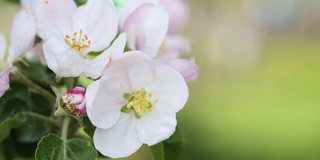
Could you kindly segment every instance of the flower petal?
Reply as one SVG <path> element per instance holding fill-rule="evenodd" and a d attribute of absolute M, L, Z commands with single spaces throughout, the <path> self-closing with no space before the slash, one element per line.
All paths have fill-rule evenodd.
<path fill-rule="evenodd" d="M 174 68 L 176 70 L 182 74 L 186 81 L 192 81 L 197 79 L 199 74 L 199 69 L 197 65 L 195 64 L 193 60 L 177 59 L 172 59 L 174 60 L 170 60 L 166 63 L 168 64 Z"/>
<path fill-rule="evenodd" d="M 156 82 L 152 83 L 150 86 L 146 87 L 146 91 L 148 92 L 152 92 L 153 98 L 159 99 L 157 103 L 153 103 L 154 108 L 157 108 L 170 111 L 177 112 L 184 107 L 188 99 L 189 94 L 187 85 L 184 79 L 181 75 L 181 74 L 176 71 L 172 68 L 168 66 L 162 65 L 158 65 L 156 68 Z"/>
<path fill-rule="evenodd" d="M 125 33 L 121 33 L 116 40 L 115 40 L 110 48 L 111 49 L 110 53 L 111 51 L 111 56 L 113 59 L 118 56 L 122 54 L 125 48 L 126 43 L 127 41 L 127 37 Z"/>
<path fill-rule="evenodd" d="M 122 87 L 118 85 L 110 86 L 105 83 L 112 82 L 112 77 L 108 78 L 101 80 L 96 81 L 89 85 L 87 89 L 85 97 L 86 101 L 87 113 L 89 118 L 93 125 L 99 128 L 105 129 L 109 128 L 115 124 L 118 120 L 120 116 L 120 111 L 123 104 L 125 103 L 123 97 L 122 99 L 123 93 L 123 88 L 120 88 Z M 113 84 L 117 83 L 117 81 L 115 81 L 111 84 Z M 108 80 L 110 79 L 111 81 Z"/>
<path fill-rule="evenodd" d="M 152 0 L 125 0 L 126 2 L 125 1 L 122 10 L 121 8 L 120 17 L 120 26 L 123 30 L 124 26 L 125 22 L 126 24 L 126 21 L 131 14 L 139 7 L 144 4 L 148 3 L 148 2 Z"/>
<path fill-rule="evenodd" d="M 8 90 L 10 86 L 9 85 L 9 78 L 12 68 L 8 68 L 10 69 L 7 69 L 1 72 L 0 75 L 0 97 L 2 97 L 7 90 Z"/>
<path fill-rule="evenodd" d="M 137 51 L 130 51 L 132 52 L 127 52 L 123 54 L 120 58 L 113 61 L 110 64 L 107 68 L 105 72 L 106 76 L 107 75 L 117 76 L 128 89 L 127 92 L 130 92 L 143 88 L 148 85 L 155 80 L 155 70 L 154 65 L 150 60 L 144 53 Z"/>
<path fill-rule="evenodd" d="M 187 4 L 184 0 L 160 0 L 159 3 L 168 13 L 169 15 L 169 32 L 173 32 L 182 27 L 185 23 L 188 17 L 189 12 Z"/>
<path fill-rule="evenodd" d="M 119 36 L 113 43 L 110 48 L 106 50 L 93 60 L 87 60 L 87 66 L 85 67 L 84 74 L 85 75 L 94 79 L 95 79 L 101 76 L 103 71 L 107 65 L 110 61 L 111 56 L 119 56 L 123 51 L 125 47 L 126 41 L 126 37 L 124 33 L 120 35 Z"/>
<path fill-rule="evenodd" d="M 31 49 L 34 43 L 36 32 L 36 26 L 34 18 L 30 8 L 22 8 L 16 15 L 14 19 L 11 32 L 10 47 L 9 52 L 11 57 L 17 58 L 22 54 L 26 53 L 29 49 Z"/>
<path fill-rule="evenodd" d="M 91 41 L 91 45 L 88 51 L 100 51 L 108 47 L 112 41 L 115 37 L 118 31 L 118 15 L 116 9 L 111 1 L 101 0 L 96 0 L 94 1 L 89 1 L 78 9 L 75 18 L 74 27 L 74 31 L 79 31 L 81 28 L 88 36 Z"/>
<path fill-rule="evenodd" d="M 145 113 L 137 122 L 137 129 L 140 139 L 143 143 L 150 145 L 148 146 L 154 145 L 168 138 L 174 133 L 176 125 L 177 125 L 176 117 L 176 113 L 159 109 L 159 108 L 156 107 L 163 107 L 161 106 L 154 106 L 153 111 Z"/>
<path fill-rule="evenodd" d="M 0 59 L 4 59 L 5 55 L 6 47 L 6 44 L 7 46 L 5 37 L 1 32 L 0 35 Z"/>
<path fill-rule="evenodd" d="M 38 29 L 38 33 L 42 39 L 46 40 L 50 38 L 50 35 L 60 34 L 64 35 L 69 34 L 72 32 L 72 28 L 73 20 L 77 7 L 74 1 L 72 0 L 38 0 L 36 5 L 35 6 L 34 10 Z"/>
<path fill-rule="evenodd" d="M 157 54 L 158 50 L 163 42 L 168 30 L 168 16 L 167 12 L 158 6 L 153 4 L 144 4 L 138 8 L 129 16 L 124 25 L 123 30 L 127 33 L 128 39 L 128 43 L 129 47 L 133 50 L 140 50 L 144 52 L 151 57 L 153 57 Z"/>
<path fill-rule="evenodd" d="M 95 132 L 93 137 L 95 148 L 99 151 L 104 155 L 113 158 L 118 158 L 127 157 L 129 156 L 138 150 L 142 145 L 142 143 L 140 142 L 138 134 L 136 130 L 136 122 L 135 118 L 133 114 L 126 114 L 122 113 L 120 118 L 118 122 L 112 127 L 109 129 L 104 130 L 102 129 L 97 128 Z"/>
<path fill-rule="evenodd" d="M 75 77 L 80 76 L 86 66 L 84 65 L 85 63 L 85 59 L 84 59 L 76 52 L 72 49 L 66 44 L 64 43 L 63 38 L 63 37 L 54 36 L 48 40 L 43 46 L 45 57 L 46 60 L 49 68 L 53 71 L 59 76 L 64 77 Z"/>
<path fill-rule="evenodd" d="M 46 66 L 47 64 L 44 56 L 43 49 L 43 42 L 39 43 L 38 43 L 31 49 L 25 54 L 25 58 L 30 61 L 33 62 L 40 62 L 41 64 Z"/>

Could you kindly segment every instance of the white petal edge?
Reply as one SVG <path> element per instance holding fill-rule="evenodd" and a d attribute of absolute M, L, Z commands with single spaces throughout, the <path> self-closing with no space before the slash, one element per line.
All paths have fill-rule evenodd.
<path fill-rule="evenodd" d="M 4 59 L 5 55 L 6 47 L 7 45 L 5 37 L 1 32 L 0 34 L 0 59 Z"/>
<path fill-rule="evenodd" d="M 87 112 L 88 116 L 92 123 L 92 124 L 98 128 L 105 129 L 107 129 L 113 126 L 118 120 L 120 116 L 121 111 L 120 111 L 123 104 L 125 104 L 123 97 L 122 99 L 123 91 L 120 87 L 120 90 L 117 85 L 111 86 L 109 86 L 105 85 L 109 82 L 113 84 L 118 82 L 117 81 L 113 83 L 112 82 L 112 77 L 108 77 L 101 80 L 99 80 L 89 85 L 89 87 L 88 87 L 85 95 L 87 107 Z"/>
<path fill-rule="evenodd" d="M 82 29 L 91 41 L 91 46 L 88 48 L 88 52 L 93 51 L 100 51 L 107 48 L 115 37 L 118 32 L 118 23 L 119 19 L 118 14 L 115 7 L 112 2 L 104 0 L 96 0 L 94 1 L 90 0 L 84 5 L 78 8 L 76 13 L 75 18 L 73 29 L 75 31 L 79 31 Z"/>
<path fill-rule="evenodd" d="M 146 144 L 150 146 L 154 145 L 162 141 L 167 139 L 174 133 L 177 123 L 176 117 L 176 113 L 175 112 L 165 111 L 154 107 L 153 111 L 145 113 L 137 122 L 137 130 L 141 141 Z"/>
<path fill-rule="evenodd" d="M 128 43 L 129 47 L 133 50 L 139 50 L 145 52 L 148 56 L 153 57 L 156 55 L 160 47 L 163 42 L 168 30 L 169 17 L 166 11 L 160 7 L 156 5 L 150 4 L 144 4 L 135 10 L 127 19 L 124 26 L 123 30 L 127 33 L 128 39 Z"/>
<path fill-rule="evenodd" d="M 184 78 L 181 74 L 169 66 L 159 64 L 156 68 L 156 82 L 152 83 L 151 85 L 146 87 L 147 92 L 152 92 L 153 98 L 159 99 L 157 103 L 152 103 L 155 109 L 156 108 L 162 109 L 168 111 L 177 112 L 182 109 L 185 105 L 188 99 L 189 95 L 188 87 Z"/>
<path fill-rule="evenodd" d="M 86 62 L 87 66 L 84 68 L 84 72 L 83 74 L 93 79 L 96 79 L 101 76 L 103 71 L 107 65 L 111 60 L 111 56 L 112 57 L 120 56 L 123 52 L 125 47 L 126 41 L 126 36 L 124 33 L 120 35 L 119 36 L 113 43 L 110 48 L 106 50 L 93 60 L 87 60 Z"/>
<path fill-rule="evenodd" d="M 94 134 L 93 139 L 95 148 L 101 153 L 106 156 L 113 158 L 120 158 L 127 157 L 131 155 L 137 151 L 142 145 L 142 143 L 140 142 L 138 134 L 136 130 L 136 120 L 133 114 L 126 114 L 122 113 L 120 118 L 118 122 L 112 127 L 109 129 L 104 130 L 102 129 L 97 128 Z"/>
<path fill-rule="evenodd" d="M 14 18 L 11 33 L 10 44 L 9 53 L 11 57 L 18 58 L 21 54 L 25 54 L 28 50 L 32 48 L 34 43 L 36 32 L 36 26 L 33 14 L 30 8 L 26 7 L 21 9 L 20 9 Z"/>

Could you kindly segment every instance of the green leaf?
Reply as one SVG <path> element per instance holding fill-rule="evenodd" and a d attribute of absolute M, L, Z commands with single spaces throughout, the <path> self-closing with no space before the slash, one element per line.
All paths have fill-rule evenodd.
<path fill-rule="evenodd" d="M 91 122 L 87 116 L 86 115 L 83 119 L 84 132 L 85 131 L 90 137 L 94 137 L 93 136 L 95 130 L 95 127 L 93 126 Z"/>
<path fill-rule="evenodd" d="M 40 63 L 38 62 L 34 63 L 34 62 L 25 61 L 27 62 L 27 65 L 26 65 L 22 63 L 21 62 L 17 64 L 17 66 L 20 72 L 22 73 L 33 81 L 42 85 L 44 85 L 49 86 L 54 84 L 54 78 L 55 76 L 52 71 L 51 71 L 46 67 Z M 48 89 L 50 89 L 49 87 Z"/>
<path fill-rule="evenodd" d="M 183 146 L 184 146 L 185 141 L 182 135 L 181 131 L 177 125 L 177 127 L 175 133 L 168 139 L 160 143 L 150 147 L 153 154 L 154 160 L 178 160 L 181 158 Z"/>
<path fill-rule="evenodd" d="M 163 143 L 158 143 L 158 144 L 151 146 L 151 150 L 154 158 L 154 160 L 165 160 L 164 154 L 165 156 L 163 145 Z"/>
<path fill-rule="evenodd" d="M 85 142 L 80 139 L 71 139 L 64 142 L 56 135 L 52 134 L 48 134 L 48 135 L 44 137 L 39 141 L 35 156 L 36 160 L 93 160 L 97 159 L 97 153 L 95 149 L 92 146 Z"/>
<path fill-rule="evenodd" d="M 19 142 L 28 143 L 33 143 L 37 142 L 45 135 L 49 132 L 49 128 L 43 122 L 31 117 L 28 117 L 27 119 L 28 123 L 27 123 L 17 130 L 16 135 Z"/>
<path fill-rule="evenodd" d="M 87 0 L 74 0 L 77 5 L 79 6 L 83 5 L 87 3 Z"/>
<path fill-rule="evenodd" d="M 23 100 L 19 99 L 16 99 L 8 101 L 1 106 L 0 111 L 0 142 L 4 140 L 10 133 L 12 129 L 17 128 L 23 125 L 26 120 L 26 118 L 20 115 L 19 112 L 25 108 L 27 107 L 27 105 Z"/>
<path fill-rule="evenodd" d="M 20 118 L 16 115 L 14 116 L 6 119 L 0 123 L 0 142 L 4 140 L 10 133 L 12 129 L 19 127 L 24 124 L 25 120 Z"/>
<path fill-rule="evenodd" d="M 176 160 L 180 159 L 182 154 L 183 148 L 185 144 L 185 140 L 179 127 L 177 125 L 175 133 L 168 139 L 163 142 L 164 151 L 165 155 L 165 159 L 168 160 Z"/>

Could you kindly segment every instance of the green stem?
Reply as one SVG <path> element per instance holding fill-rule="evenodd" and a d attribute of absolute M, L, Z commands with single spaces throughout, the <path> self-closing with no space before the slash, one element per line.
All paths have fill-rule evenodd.
<path fill-rule="evenodd" d="M 64 142 L 67 140 L 68 130 L 71 118 L 70 120 L 70 117 L 66 116 L 63 123 L 61 135 L 61 138 L 63 141 Z"/>
<path fill-rule="evenodd" d="M 60 123 L 49 117 L 33 112 L 22 112 L 22 114 L 30 116 L 38 119 L 49 123 L 54 125 L 58 127 L 61 126 Z"/>
<path fill-rule="evenodd" d="M 28 78 L 18 71 L 14 72 L 14 75 L 19 79 L 25 84 L 32 88 L 35 91 L 40 95 L 41 95 L 48 100 L 53 104 L 54 104 L 56 100 L 55 96 L 35 83 L 33 82 Z"/>

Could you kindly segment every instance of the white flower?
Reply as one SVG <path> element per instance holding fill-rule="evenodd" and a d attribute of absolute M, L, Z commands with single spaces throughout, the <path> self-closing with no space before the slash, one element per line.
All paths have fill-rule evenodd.
<path fill-rule="evenodd" d="M 184 37 L 168 34 L 168 28 L 170 32 L 172 32 L 179 28 L 186 20 L 188 11 L 186 3 L 181 0 L 134 0 L 126 2 L 121 11 L 121 21 L 120 25 L 122 29 L 128 36 L 128 45 L 130 49 L 142 51 L 159 62 L 168 65 L 172 67 L 182 74 L 187 81 L 195 80 L 198 76 L 198 67 L 193 60 L 181 58 L 183 53 L 189 51 L 189 42 Z"/>
<path fill-rule="evenodd" d="M 142 5 L 147 4 L 155 4 L 162 7 L 168 14 L 169 18 L 169 27 L 168 29 L 170 33 L 174 32 L 181 28 L 186 22 L 189 16 L 189 7 L 185 0 L 126 0 L 126 2 L 121 2 L 123 3 L 120 9 L 121 13 L 121 15 L 120 19 L 121 25 L 123 25 L 129 16 L 138 8 Z"/>
<path fill-rule="evenodd" d="M 7 44 L 4 35 L 0 33 L 0 97 L 2 97 L 5 92 L 9 89 L 9 77 L 11 72 L 14 68 L 12 66 L 13 61 L 17 60 L 20 56 L 28 51 L 33 46 L 36 32 L 35 23 L 33 16 L 29 8 L 28 7 L 24 7 L 18 12 L 14 18 L 11 32 L 10 45 L 8 52 L 6 52 L 6 48 Z"/>
<path fill-rule="evenodd" d="M 111 1 L 103 0 L 91 0 L 81 7 L 77 7 L 73 0 L 47 0 L 45 1 L 40 1 L 35 7 L 35 14 L 38 27 L 38 32 L 40 36 L 45 42 L 43 47 L 46 60 L 49 68 L 55 72 L 58 76 L 65 77 L 76 77 L 82 74 L 95 79 L 101 75 L 102 71 L 109 61 L 110 51 L 105 51 L 95 58 L 87 54 L 94 51 L 102 51 L 108 47 L 116 35 L 118 30 L 118 16 L 115 7 Z"/>
<path fill-rule="evenodd" d="M 167 66 L 155 63 L 143 53 L 136 51 L 125 53 L 123 56 L 113 61 L 109 64 L 106 72 L 100 80 L 94 82 L 88 88 L 85 96 L 87 104 L 87 113 L 91 121 L 97 128 L 93 138 L 95 147 L 103 154 L 113 158 L 126 157 L 137 151 L 142 144 L 153 145 L 158 143 L 168 138 L 174 133 L 176 125 L 176 112 L 183 108 L 188 98 L 188 89 L 183 77 L 179 73 Z"/>
<path fill-rule="evenodd" d="M 127 34 L 128 38 L 128 46 L 133 50 L 138 50 L 142 51 L 148 55 L 148 56 L 152 57 L 156 56 L 159 49 L 163 42 L 168 30 L 168 26 L 169 20 L 168 13 L 162 8 L 158 5 L 150 3 L 146 3 L 141 5 L 131 12 L 127 13 L 124 7 L 124 11 L 122 14 L 122 22 L 120 25 L 122 30 Z M 129 11 L 131 10 L 128 8 Z"/>

